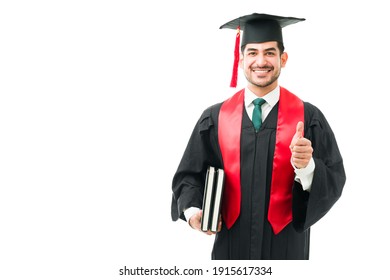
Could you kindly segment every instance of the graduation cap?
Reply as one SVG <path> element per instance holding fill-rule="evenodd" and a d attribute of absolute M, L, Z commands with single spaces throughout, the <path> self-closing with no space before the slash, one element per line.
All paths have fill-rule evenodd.
<path fill-rule="evenodd" d="M 220 27 L 220 29 L 227 28 L 237 30 L 235 46 L 233 72 L 231 83 L 230 87 L 236 87 L 237 83 L 237 75 L 239 58 L 240 36 L 240 30 L 243 30 L 243 34 L 241 44 L 243 46 L 249 43 L 259 43 L 273 41 L 279 42 L 283 44 L 282 28 L 289 25 L 306 20 L 303 18 L 287 17 L 264 14 L 253 13 L 253 14 L 242 16 L 226 23 Z"/>

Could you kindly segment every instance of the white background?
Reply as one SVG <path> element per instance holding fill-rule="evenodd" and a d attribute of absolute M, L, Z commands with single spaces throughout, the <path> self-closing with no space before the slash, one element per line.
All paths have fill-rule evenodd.
<path fill-rule="evenodd" d="M 384 1 L 289 1 L 156 1 L 72 1 L 0 1 L 0 279 L 131 279 L 118 273 L 122 267 L 193 267 L 210 268 L 215 265 L 271 265 L 275 271 L 269 279 L 322 279 L 359 276 L 382 280 L 389 274 L 386 259 L 390 248 L 388 238 L 389 188 L 388 107 L 388 21 Z M 307 21 L 284 28 L 284 38 L 289 60 L 280 80 L 280 84 L 321 109 L 332 126 L 345 162 L 347 181 L 342 197 L 326 216 L 312 227 L 311 260 L 307 262 L 210 262 L 212 238 L 191 230 L 183 221 L 173 223 L 170 216 L 171 181 L 196 121 L 205 108 L 227 98 L 236 91 L 229 87 L 233 54 L 235 30 L 219 30 L 220 25 L 237 17 L 255 12 L 302 17 Z M 238 89 L 244 85 L 244 79 L 240 76 Z"/>

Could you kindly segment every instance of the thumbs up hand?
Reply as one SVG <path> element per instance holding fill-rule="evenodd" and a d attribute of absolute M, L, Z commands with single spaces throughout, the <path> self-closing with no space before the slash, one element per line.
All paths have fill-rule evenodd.
<path fill-rule="evenodd" d="M 301 168 L 305 168 L 308 164 L 310 160 L 312 157 L 313 149 L 311 145 L 311 141 L 303 137 L 304 127 L 304 123 L 300 121 L 300 122 L 297 123 L 296 132 L 293 137 L 290 145 L 290 149 L 292 154 L 292 162 L 296 168 L 300 169 Z"/>

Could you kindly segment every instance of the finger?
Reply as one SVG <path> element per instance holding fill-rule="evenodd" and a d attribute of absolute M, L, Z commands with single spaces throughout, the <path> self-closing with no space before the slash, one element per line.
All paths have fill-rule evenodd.
<path fill-rule="evenodd" d="M 295 134 L 297 138 L 301 138 L 303 137 L 304 127 L 304 123 L 301 121 L 300 120 L 297 124 L 296 129 L 296 134 Z"/>
<path fill-rule="evenodd" d="M 292 161 L 295 167 L 299 169 L 304 168 L 308 165 L 310 160 L 308 159 L 293 159 Z"/>
<path fill-rule="evenodd" d="M 295 146 L 292 152 L 292 157 L 294 158 L 311 157 L 313 153 L 313 150 L 311 146 Z"/>
<path fill-rule="evenodd" d="M 216 231 L 220 232 L 222 228 L 222 221 L 220 220 L 218 224 L 218 230 Z"/>
<path fill-rule="evenodd" d="M 295 144 L 297 146 L 311 146 L 311 141 L 309 139 L 302 137 L 298 139 L 297 140 Z"/>
<path fill-rule="evenodd" d="M 310 159 L 311 157 L 311 153 L 293 153 L 292 158 L 293 162 L 294 160 L 305 159 Z"/>
<path fill-rule="evenodd" d="M 202 214 L 202 210 L 200 210 L 200 211 L 190 217 L 189 224 L 192 228 L 199 230 L 201 230 L 201 222 Z"/>
<path fill-rule="evenodd" d="M 312 149 L 311 145 L 307 144 L 303 144 L 303 145 L 298 144 L 296 145 L 295 145 L 291 151 L 293 153 L 312 153 L 313 151 L 313 147 Z"/>
<path fill-rule="evenodd" d="M 303 137 L 304 127 L 304 125 L 302 121 L 297 122 L 296 131 L 291 141 L 290 145 L 290 149 L 294 149 L 292 148 L 296 145 L 297 141 Z"/>

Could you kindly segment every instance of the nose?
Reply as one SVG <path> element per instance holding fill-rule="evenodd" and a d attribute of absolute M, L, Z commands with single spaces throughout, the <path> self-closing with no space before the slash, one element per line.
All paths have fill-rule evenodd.
<path fill-rule="evenodd" d="M 265 55 L 261 54 L 259 54 L 256 58 L 256 63 L 259 64 L 257 65 L 261 67 L 267 65 L 267 60 Z"/>

